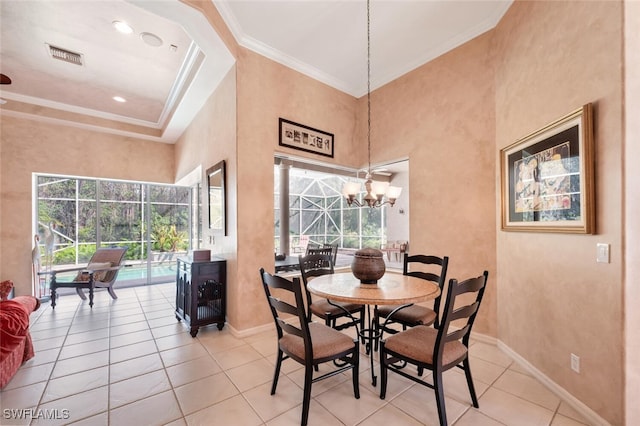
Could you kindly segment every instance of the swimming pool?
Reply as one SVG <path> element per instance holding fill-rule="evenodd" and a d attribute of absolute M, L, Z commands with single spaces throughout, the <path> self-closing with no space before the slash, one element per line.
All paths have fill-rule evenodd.
<path fill-rule="evenodd" d="M 162 282 L 163 283 L 175 281 L 177 267 L 175 263 L 166 262 L 159 264 L 152 264 L 151 269 L 151 274 L 148 278 L 148 270 L 146 264 L 138 264 L 126 266 L 119 271 L 116 283 L 123 285 L 138 285 L 150 283 L 150 284 Z M 72 272 L 62 272 L 56 276 L 62 281 L 70 281 L 74 279 L 77 273 L 76 270 Z"/>
<path fill-rule="evenodd" d="M 116 282 L 119 282 L 135 280 L 147 280 L 148 269 L 146 265 L 133 265 L 122 268 L 118 274 Z M 159 264 L 151 266 L 151 279 L 155 280 L 162 277 L 164 279 L 170 279 L 174 280 L 176 275 L 176 264 Z"/>

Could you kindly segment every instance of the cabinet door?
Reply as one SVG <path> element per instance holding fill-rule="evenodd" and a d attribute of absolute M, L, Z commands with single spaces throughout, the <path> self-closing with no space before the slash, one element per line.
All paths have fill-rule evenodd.
<path fill-rule="evenodd" d="M 176 285 L 177 285 L 176 292 L 176 312 L 186 320 L 187 320 L 190 314 L 190 294 L 191 296 L 190 288 L 192 279 L 191 276 L 191 268 L 188 263 L 178 260 L 178 267 Z"/>

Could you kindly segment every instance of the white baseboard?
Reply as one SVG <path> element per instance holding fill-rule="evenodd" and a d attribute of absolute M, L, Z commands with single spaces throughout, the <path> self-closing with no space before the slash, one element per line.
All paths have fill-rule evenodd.
<path fill-rule="evenodd" d="M 593 426 L 610 426 L 612 425 L 587 406 L 532 365 L 525 359 L 501 341 L 493 337 L 478 333 L 472 332 L 471 337 L 477 341 L 496 346 L 531 374 L 535 378 L 571 407 Z M 246 338 L 261 333 L 273 331 L 275 326 L 271 323 L 252 328 L 239 331 L 228 324 L 227 325 L 234 336 L 240 338 Z"/>
<path fill-rule="evenodd" d="M 231 326 L 230 324 L 226 323 L 226 325 L 233 336 L 239 338 L 245 338 L 266 332 L 273 332 L 275 329 L 275 324 L 271 322 L 266 324 L 248 329 L 238 330 Z"/>
<path fill-rule="evenodd" d="M 475 340 L 477 341 L 496 346 L 498 341 L 496 338 L 482 334 L 478 333 L 476 333 L 472 331 L 470 337 Z M 450 326 L 450 328 L 455 328 L 452 326 Z"/>
<path fill-rule="evenodd" d="M 503 351 L 541 383 L 557 396 L 569 405 L 593 426 L 612 426 L 608 422 L 587 406 L 536 368 L 500 340 L 494 339 L 497 343 L 497 347 Z M 479 336 L 472 336 L 477 339 Z"/>

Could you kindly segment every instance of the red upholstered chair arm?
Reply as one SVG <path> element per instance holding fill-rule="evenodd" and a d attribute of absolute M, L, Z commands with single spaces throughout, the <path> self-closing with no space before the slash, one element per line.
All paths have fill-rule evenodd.
<path fill-rule="evenodd" d="M 13 344 L 15 339 L 26 336 L 29 328 L 29 315 L 39 307 L 40 303 L 38 299 L 32 296 L 18 296 L 13 299 L 0 302 L 0 329 L 2 333 L 2 346 Z"/>

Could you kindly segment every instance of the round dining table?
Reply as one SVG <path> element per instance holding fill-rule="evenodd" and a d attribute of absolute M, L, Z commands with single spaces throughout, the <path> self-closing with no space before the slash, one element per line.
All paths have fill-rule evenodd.
<path fill-rule="evenodd" d="M 380 338 L 381 334 L 373 326 L 370 307 L 377 305 L 399 305 L 398 310 L 415 303 L 432 300 L 440 295 L 440 288 L 436 283 L 419 278 L 391 272 L 385 273 L 376 284 L 363 284 L 350 272 L 321 275 L 308 281 L 307 288 L 310 293 L 327 299 L 334 302 L 347 302 L 367 305 L 368 328 L 364 330 L 359 330 L 359 336 L 368 342 L 368 352 L 370 352 L 372 383 L 376 387 L 377 378 L 374 371 L 373 354 L 374 341 Z"/>

